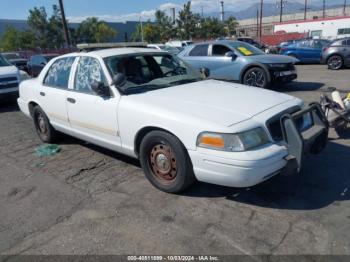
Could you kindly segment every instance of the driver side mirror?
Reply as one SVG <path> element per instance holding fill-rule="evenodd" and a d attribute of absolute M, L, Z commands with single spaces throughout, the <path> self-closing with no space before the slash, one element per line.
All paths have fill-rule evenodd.
<path fill-rule="evenodd" d="M 237 56 L 233 51 L 228 51 L 230 52 L 225 53 L 225 57 L 231 57 L 232 59 L 232 61 L 236 60 Z"/>
<path fill-rule="evenodd" d="M 110 90 L 108 86 L 104 86 L 106 85 L 102 82 L 95 82 L 91 84 L 91 88 L 95 94 L 96 94 L 102 97 L 108 97 L 112 94 L 110 94 Z"/>
<path fill-rule="evenodd" d="M 208 68 L 204 67 L 201 67 L 199 71 L 203 78 L 208 78 L 210 75 L 210 71 Z"/>

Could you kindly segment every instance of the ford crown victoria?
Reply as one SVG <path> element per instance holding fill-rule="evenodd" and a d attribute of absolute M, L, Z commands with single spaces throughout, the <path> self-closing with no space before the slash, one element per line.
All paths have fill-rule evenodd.
<path fill-rule="evenodd" d="M 267 90 L 203 78 L 190 66 L 169 53 L 149 49 L 121 48 L 70 54 L 53 59 L 45 67 L 38 78 L 25 81 L 20 85 L 20 96 L 18 103 L 22 111 L 33 120 L 37 133 L 43 142 L 50 143 L 57 139 L 57 132 L 62 132 L 127 155 L 139 159 L 146 176 L 155 187 L 166 192 L 180 192 L 197 180 L 220 185 L 235 187 L 247 187 L 256 185 L 282 172 L 297 172 L 301 169 L 305 153 L 320 153 L 326 145 L 328 133 L 327 123 L 317 104 L 304 107 L 303 102 L 297 98 Z"/>

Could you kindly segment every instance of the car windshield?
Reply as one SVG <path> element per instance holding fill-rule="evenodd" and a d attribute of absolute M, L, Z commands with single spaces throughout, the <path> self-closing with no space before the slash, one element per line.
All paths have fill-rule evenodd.
<path fill-rule="evenodd" d="M 12 53 L 8 53 L 10 54 L 3 54 L 4 57 L 9 60 L 14 59 L 21 59 L 21 58 L 18 54 Z"/>
<path fill-rule="evenodd" d="M 126 76 L 126 81 L 120 88 L 123 92 L 128 93 L 147 91 L 163 88 L 171 87 L 177 85 L 195 82 L 202 80 L 200 74 L 187 64 L 181 60 L 169 54 L 139 54 L 141 55 L 116 56 L 105 58 L 105 62 L 110 73 L 114 76 L 121 73 Z"/>
<path fill-rule="evenodd" d="M 0 55 L 0 67 L 11 66 L 11 65 L 4 57 Z"/>
<path fill-rule="evenodd" d="M 237 42 L 230 42 L 228 45 L 230 46 L 240 53 L 241 55 L 246 56 L 262 55 L 266 54 L 264 52 L 257 48 L 247 43 L 239 41 L 235 41 Z"/>

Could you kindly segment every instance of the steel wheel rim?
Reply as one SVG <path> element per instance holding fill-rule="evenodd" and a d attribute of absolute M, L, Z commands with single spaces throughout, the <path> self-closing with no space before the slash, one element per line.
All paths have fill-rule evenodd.
<path fill-rule="evenodd" d="M 170 146 L 162 144 L 157 144 L 150 150 L 149 157 L 149 163 L 153 176 L 160 182 L 164 184 L 170 183 L 176 179 L 177 175 L 177 162 L 174 154 Z"/>
<path fill-rule="evenodd" d="M 337 56 L 333 56 L 335 57 L 331 57 L 329 60 L 328 64 L 331 69 L 338 69 L 340 68 L 342 64 L 342 60 L 341 57 Z"/>
<path fill-rule="evenodd" d="M 265 83 L 265 78 L 264 73 L 260 70 L 254 70 L 247 75 L 246 80 L 246 84 L 250 86 L 259 87 L 263 87 Z"/>
<path fill-rule="evenodd" d="M 38 113 L 37 118 L 37 123 L 38 129 L 41 134 L 45 134 L 47 133 L 47 129 L 45 120 L 44 116 L 40 113 Z"/>

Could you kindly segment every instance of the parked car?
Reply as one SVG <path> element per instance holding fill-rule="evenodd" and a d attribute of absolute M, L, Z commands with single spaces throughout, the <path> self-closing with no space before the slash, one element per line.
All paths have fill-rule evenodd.
<path fill-rule="evenodd" d="M 249 37 L 239 37 L 235 40 L 247 43 L 256 47 L 257 48 L 262 49 L 260 50 L 264 50 L 266 46 L 257 42 L 253 39 Z"/>
<path fill-rule="evenodd" d="M 27 65 L 28 69 L 28 72 L 31 76 L 36 77 L 40 74 L 41 71 L 50 60 L 58 56 L 58 54 L 38 54 L 40 55 L 35 55 L 31 56 L 29 60 Z"/>
<path fill-rule="evenodd" d="M 345 66 L 347 67 L 350 66 L 350 38 L 345 38 L 343 39 L 338 39 L 334 41 L 328 46 L 323 49 L 322 56 L 322 62 L 328 65 L 328 68 L 334 70 L 338 70 Z"/>
<path fill-rule="evenodd" d="M 181 51 L 177 48 L 172 46 L 170 46 L 163 44 L 148 44 L 147 47 L 150 48 L 158 50 L 166 51 L 172 54 L 176 55 Z"/>
<path fill-rule="evenodd" d="M 4 56 L 0 55 L 0 98 L 3 98 L 9 96 L 13 96 L 18 94 L 18 88 L 20 80 L 20 74 L 18 68 L 17 68 L 3 57 Z"/>
<path fill-rule="evenodd" d="M 302 166 L 303 157 L 307 152 L 318 153 L 326 146 L 328 130 L 321 112 L 316 105 L 303 107 L 303 102 L 295 97 L 271 91 L 225 82 L 201 78 L 196 70 L 169 53 L 147 49 L 120 48 L 83 53 L 74 53 L 56 58 L 49 62 L 38 77 L 21 83 L 18 103 L 22 112 L 33 119 L 34 125 L 41 140 L 46 143 L 54 142 L 59 131 L 110 149 L 139 159 L 146 176 L 154 186 L 166 192 L 180 192 L 197 180 L 226 186 L 239 187 L 253 186 L 287 170 L 294 172 Z"/>
<path fill-rule="evenodd" d="M 190 64 L 197 69 L 207 67 L 210 71 L 210 76 L 215 79 L 234 81 L 251 86 L 266 88 L 272 83 L 280 81 L 288 82 L 297 78 L 297 72 L 294 64 L 299 60 L 287 56 L 275 55 L 269 55 L 257 48 L 244 42 L 236 41 L 215 41 L 213 42 L 205 42 L 193 45 L 181 52 L 178 56 Z"/>
<path fill-rule="evenodd" d="M 186 41 L 172 40 L 174 41 L 169 41 L 165 44 L 168 46 L 171 46 L 176 48 L 181 49 L 185 48 L 193 44 L 193 41 Z"/>
<path fill-rule="evenodd" d="M 280 54 L 285 55 L 291 56 L 296 58 L 302 63 L 320 63 L 321 61 L 321 57 L 322 51 L 325 46 L 329 45 L 330 41 L 322 39 L 305 39 L 301 40 L 297 40 L 292 44 L 285 46 L 281 47 L 281 49 Z"/>
<path fill-rule="evenodd" d="M 8 60 L 11 64 L 15 65 L 19 70 L 22 70 L 26 72 L 28 71 L 27 64 L 28 60 L 23 58 L 19 55 L 19 53 L 12 52 L 8 52 L 6 53 L 2 53 L 3 57 Z"/>

